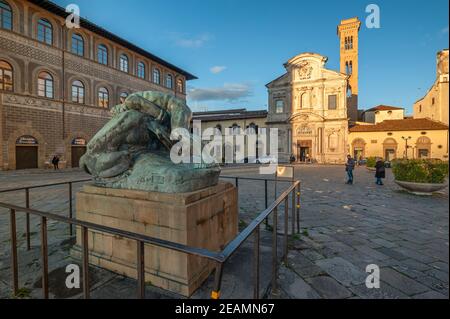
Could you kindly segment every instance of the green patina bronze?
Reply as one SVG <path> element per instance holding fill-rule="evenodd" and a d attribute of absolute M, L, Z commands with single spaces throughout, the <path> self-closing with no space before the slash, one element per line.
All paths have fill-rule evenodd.
<path fill-rule="evenodd" d="M 150 91 L 131 94 L 122 104 L 116 106 L 112 109 L 113 117 L 91 140 L 87 146 L 87 151 L 80 161 L 80 166 L 93 176 L 96 185 L 104 187 L 163 192 L 168 193 L 190 192 L 217 184 L 220 172 L 218 164 L 192 163 L 174 164 L 170 157 L 170 150 L 176 141 L 170 139 L 171 131 L 176 128 L 184 128 L 189 130 L 192 113 L 185 102 L 171 95 Z"/>

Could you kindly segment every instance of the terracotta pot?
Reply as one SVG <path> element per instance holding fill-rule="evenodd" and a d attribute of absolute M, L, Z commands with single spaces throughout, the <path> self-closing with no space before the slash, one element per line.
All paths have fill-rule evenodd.
<path fill-rule="evenodd" d="M 433 194 L 433 192 L 436 192 L 443 189 L 449 184 L 446 182 L 440 184 L 426 183 L 421 183 L 411 182 L 399 181 L 395 180 L 395 183 L 405 189 L 409 192 L 416 195 L 427 195 L 429 196 Z"/>

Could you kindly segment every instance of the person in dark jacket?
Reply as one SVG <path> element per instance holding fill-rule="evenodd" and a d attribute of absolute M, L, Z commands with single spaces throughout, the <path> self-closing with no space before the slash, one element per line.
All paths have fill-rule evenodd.
<path fill-rule="evenodd" d="M 346 168 L 348 179 L 346 183 L 347 184 L 353 184 L 353 171 L 355 167 L 355 161 L 349 154 L 347 157 Z"/>
<path fill-rule="evenodd" d="M 379 185 L 383 185 L 382 179 L 386 178 L 385 177 L 385 166 L 383 161 L 379 158 L 377 161 L 375 166 L 376 170 L 375 176 L 376 178 L 376 184 Z"/>

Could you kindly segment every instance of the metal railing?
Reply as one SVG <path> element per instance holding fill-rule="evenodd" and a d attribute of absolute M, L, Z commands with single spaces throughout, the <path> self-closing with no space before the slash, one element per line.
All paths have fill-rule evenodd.
<path fill-rule="evenodd" d="M 27 250 L 31 250 L 30 229 L 30 215 L 41 216 L 41 241 L 42 281 L 43 295 L 46 300 L 49 296 L 48 275 L 48 260 L 47 221 L 52 220 L 64 223 L 69 225 L 70 236 L 74 235 L 71 227 L 78 226 L 81 230 L 81 241 L 83 285 L 83 298 L 90 298 L 89 271 L 89 255 L 88 230 L 95 230 L 136 241 L 137 245 L 137 258 L 136 262 L 138 287 L 137 296 L 145 299 L 145 264 L 144 257 L 146 244 L 173 250 L 188 254 L 206 258 L 215 262 L 214 289 L 211 294 L 212 299 L 220 298 L 223 269 L 225 264 L 236 251 L 250 236 L 254 235 L 253 272 L 253 280 L 254 284 L 253 297 L 259 300 L 260 266 L 260 226 L 273 213 L 272 238 L 272 275 L 271 284 L 273 293 L 277 291 L 278 252 L 278 207 L 284 202 L 284 233 L 283 260 L 287 263 L 288 249 L 289 203 L 289 195 L 292 195 L 291 215 L 292 237 L 295 233 L 295 227 L 299 233 L 301 181 L 290 181 L 228 176 L 220 177 L 234 179 L 237 187 L 239 187 L 239 180 L 258 181 L 265 181 L 265 198 L 266 208 L 239 234 L 220 252 L 211 251 L 206 249 L 192 247 L 131 232 L 79 220 L 73 218 L 72 191 L 72 184 L 91 181 L 91 179 L 80 180 L 2 190 L 0 194 L 24 190 L 26 198 L 26 207 L 21 207 L 14 205 L 0 202 L 0 207 L 8 209 L 10 214 L 11 262 L 12 280 L 14 295 L 18 293 L 19 289 L 16 214 L 20 212 L 26 214 L 26 230 Z M 30 208 L 30 189 L 57 186 L 59 185 L 69 185 L 69 217 L 62 216 Z M 279 182 L 287 182 L 292 183 L 272 204 L 268 205 L 268 181 Z"/>

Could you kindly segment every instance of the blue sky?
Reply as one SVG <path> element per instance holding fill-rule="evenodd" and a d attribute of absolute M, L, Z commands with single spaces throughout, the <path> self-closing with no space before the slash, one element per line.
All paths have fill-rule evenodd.
<path fill-rule="evenodd" d="M 335 28 L 342 19 L 358 16 L 363 23 L 360 33 L 360 69 L 359 100 L 360 108 L 368 108 L 380 104 L 403 106 L 410 112 L 413 103 L 425 94 L 435 80 L 437 51 L 448 47 L 449 36 L 448 19 L 449 2 L 445 0 L 373 0 L 311 1 L 289 0 L 126 0 L 54 0 L 61 6 L 73 3 L 79 4 L 82 16 L 143 48 L 196 75 L 200 79 L 188 82 L 189 104 L 193 110 L 211 110 L 237 108 L 258 109 L 267 109 L 267 91 L 264 85 L 284 73 L 283 63 L 292 57 L 303 52 L 314 52 L 328 56 L 328 69 L 339 70 L 339 44 Z M 378 4 L 381 12 L 381 29 L 367 29 L 364 24 L 367 14 L 364 9 L 371 3 Z"/>

